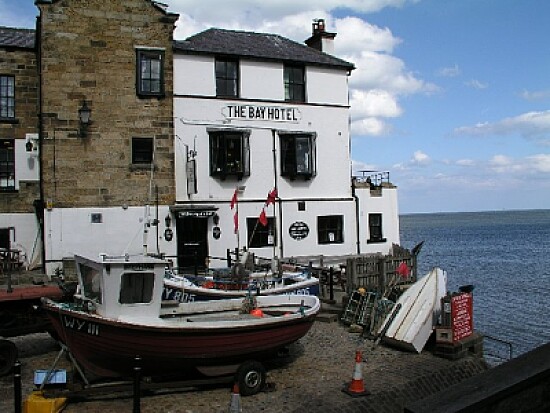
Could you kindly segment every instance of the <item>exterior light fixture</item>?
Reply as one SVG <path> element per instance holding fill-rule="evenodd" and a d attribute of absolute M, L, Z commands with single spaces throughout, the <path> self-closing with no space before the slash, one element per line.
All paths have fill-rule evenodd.
<path fill-rule="evenodd" d="M 32 142 L 30 141 L 32 140 L 27 140 L 26 144 L 25 145 L 26 151 L 28 152 L 32 152 L 34 148 L 34 146 Z"/>
<path fill-rule="evenodd" d="M 91 110 L 87 105 L 86 101 L 84 100 L 82 105 L 79 109 L 78 111 L 79 117 L 80 127 L 79 131 L 80 137 L 86 137 L 87 133 L 88 127 L 91 121 L 90 118 L 91 114 Z"/>
<path fill-rule="evenodd" d="M 171 216 L 169 213 L 165 218 L 165 226 L 169 228 L 171 225 Z"/>

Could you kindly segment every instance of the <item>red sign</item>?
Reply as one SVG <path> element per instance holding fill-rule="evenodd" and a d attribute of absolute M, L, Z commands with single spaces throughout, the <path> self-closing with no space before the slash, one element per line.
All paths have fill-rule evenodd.
<path fill-rule="evenodd" d="M 473 333 L 473 308 L 472 293 L 462 293 L 457 295 L 453 295 L 451 299 L 451 324 L 453 335 L 453 343 L 469 336 Z"/>

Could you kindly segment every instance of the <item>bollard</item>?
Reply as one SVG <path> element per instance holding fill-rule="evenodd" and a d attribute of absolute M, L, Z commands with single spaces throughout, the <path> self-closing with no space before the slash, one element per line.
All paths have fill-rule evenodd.
<path fill-rule="evenodd" d="M 134 360 L 135 361 L 134 370 L 133 394 L 133 413 L 140 413 L 140 391 L 141 369 L 141 360 L 140 356 L 136 356 Z"/>
<path fill-rule="evenodd" d="M 17 360 L 14 365 L 14 413 L 22 413 L 22 395 L 21 372 L 21 363 Z"/>
<path fill-rule="evenodd" d="M 333 270 L 334 272 L 333 267 L 330 267 L 329 274 L 329 299 L 332 301 L 334 301 L 334 285 Z"/>

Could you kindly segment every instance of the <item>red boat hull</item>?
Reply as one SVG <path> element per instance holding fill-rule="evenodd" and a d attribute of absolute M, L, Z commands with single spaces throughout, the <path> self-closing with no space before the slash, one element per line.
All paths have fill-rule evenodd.
<path fill-rule="evenodd" d="M 256 324 L 235 329 L 223 327 L 213 329 L 195 328 L 175 328 L 144 326 L 110 321 L 79 312 L 75 313 L 46 305 L 45 309 L 58 336 L 68 347 L 75 358 L 85 370 L 102 377 L 126 377 L 132 374 L 136 356 L 141 358 L 142 374 L 150 376 L 161 376 L 181 374 L 190 368 L 197 366 L 222 365 L 236 364 L 248 359 L 259 359 L 273 354 L 279 349 L 298 340 L 308 332 L 314 322 L 315 316 L 307 316 L 274 324 Z"/>

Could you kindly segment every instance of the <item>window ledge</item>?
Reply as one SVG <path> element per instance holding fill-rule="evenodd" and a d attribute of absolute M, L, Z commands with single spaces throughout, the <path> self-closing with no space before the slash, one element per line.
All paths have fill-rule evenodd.
<path fill-rule="evenodd" d="M 145 164 L 130 164 L 129 168 L 131 172 L 138 171 L 150 171 L 152 166 L 152 164 L 147 164 L 143 163 Z M 158 169 L 156 165 L 154 165 L 153 168 L 154 171 L 157 171 Z"/>
<path fill-rule="evenodd" d="M 380 239 L 369 239 L 367 240 L 367 244 L 378 243 L 383 243 L 387 242 L 387 240 L 386 238 L 382 238 Z"/>
<path fill-rule="evenodd" d="M 10 118 L 0 117 L 0 123 L 11 124 L 19 124 L 19 119 L 15 118 Z"/>

